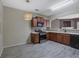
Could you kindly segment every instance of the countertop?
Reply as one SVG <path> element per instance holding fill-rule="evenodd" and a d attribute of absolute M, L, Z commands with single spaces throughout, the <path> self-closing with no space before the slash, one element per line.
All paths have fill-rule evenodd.
<path fill-rule="evenodd" d="M 58 31 L 46 31 L 44 32 L 49 32 L 58 33 L 69 34 L 75 35 L 79 35 L 79 33 L 74 32 L 70 32 Z M 39 32 L 30 32 L 34 34 L 39 34 Z"/>
<path fill-rule="evenodd" d="M 48 32 L 59 33 L 67 34 L 78 35 L 79 35 L 79 33 L 69 32 L 57 31 L 45 31 Z"/>
<path fill-rule="evenodd" d="M 39 32 L 30 32 L 34 34 L 39 34 Z"/>

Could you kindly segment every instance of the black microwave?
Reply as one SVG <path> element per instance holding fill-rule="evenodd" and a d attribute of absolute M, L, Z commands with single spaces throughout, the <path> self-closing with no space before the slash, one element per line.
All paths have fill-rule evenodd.
<path fill-rule="evenodd" d="M 43 27 L 44 26 L 44 22 L 37 22 L 37 27 Z"/>

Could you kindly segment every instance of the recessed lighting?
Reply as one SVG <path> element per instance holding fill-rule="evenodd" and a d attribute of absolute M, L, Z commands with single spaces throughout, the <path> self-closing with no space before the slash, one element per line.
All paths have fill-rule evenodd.
<path fill-rule="evenodd" d="M 73 0 L 65 0 L 61 2 L 50 7 L 49 9 L 53 10 L 51 11 L 57 10 L 64 7 L 69 5 L 73 3 Z"/>
<path fill-rule="evenodd" d="M 39 11 L 39 9 L 35 9 L 35 11 Z"/>

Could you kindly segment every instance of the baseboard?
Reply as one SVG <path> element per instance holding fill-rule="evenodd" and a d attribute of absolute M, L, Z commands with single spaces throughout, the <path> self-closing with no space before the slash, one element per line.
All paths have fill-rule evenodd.
<path fill-rule="evenodd" d="M 26 44 L 26 42 L 21 42 L 23 43 L 17 43 L 9 45 L 5 45 L 4 48 L 13 47 L 14 46 Z"/>
<path fill-rule="evenodd" d="M 3 52 L 4 47 L 3 49 L 2 47 L 0 54 L 0 58 Z"/>

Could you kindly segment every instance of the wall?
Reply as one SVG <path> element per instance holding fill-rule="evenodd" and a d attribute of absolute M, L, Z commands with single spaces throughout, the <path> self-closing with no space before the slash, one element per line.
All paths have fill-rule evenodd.
<path fill-rule="evenodd" d="M 51 21 L 52 19 L 53 24 L 51 23 L 52 26 L 50 27 L 55 27 L 59 26 L 59 23 L 56 24 L 57 26 L 54 25 L 55 20 L 57 19 L 70 20 L 71 20 L 71 26 L 75 28 L 76 30 L 77 26 L 77 22 L 79 22 L 79 13 L 69 14 L 66 15 L 62 13 L 59 15 L 51 16 Z M 60 21 L 60 27 L 62 27 L 62 23 L 61 22 L 63 21 Z M 78 18 L 76 19 L 73 18 Z M 63 14 L 63 15 L 62 16 L 62 14 Z M 54 21 L 54 22 L 53 23 L 53 21 Z"/>
<path fill-rule="evenodd" d="M 72 24 L 71 24 L 76 30 L 77 26 L 77 22 L 79 22 L 79 13 L 75 14 L 72 14 L 65 16 L 58 17 L 58 19 L 72 19 Z M 79 25 L 78 24 L 78 26 L 79 26 Z"/>
<path fill-rule="evenodd" d="M 56 30 L 60 28 L 60 21 L 58 20 L 52 20 L 51 23 L 51 28 L 54 30 Z"/>
<path fill-rule="evenodd" d="M 0 56 L 1 56 L 3 49 L 3 7 L 1 3 L 1 0 L 0 1 Z"/>
<path fill-rule="evenodd" d="M 79 14 L 69 14 L 71 15 L 61 16 L 57 18 L 59 19 L 68 19 L 79 18 Z"/>
<path fill-rule="evenodd" d="M 79 18 L 75 19 L 74 20 L 75 28 L 77 28 L 77 25 L 79 28 L 79 24 L 78 26 L 77 23 L 78 21 L 79 23 Z"/>
<path fill-rule="evenodd" d="M 24 17 L 25 11 L 23 11 L 11 8 L 7 7 L 4 7 L 4 47 L 9 47 L 23 44 L 27 43 L 29 38 L 30 38 L 31 28 L 31 21 L 24 21 Z"/>
<path fill-rule="evenodd" d="M 79 25 L 78 27 L 79 23 L 78 21 L 77 24 L 77 29 L 79 29 Z"/>
<path fill-rule="evenodd" d="M 76 25 L 77 19 L 58 19 L 56 20 L 52 20 L 51 24 L 51 28 L 56 29 L 62 28 L 63 26 L 63 21 L 71 21 L 71 27 L 74 27 L 75 30 L 77 23 Z"/>
<path fill-rule="evenodd" d="M 63 21 L 71 21 L 71 27 L 74 27 L 75 29 L 75 23 L 74 19 L 64 19 L 60 20 L 60 28 L 64 27 L 63 26 Z"/>

